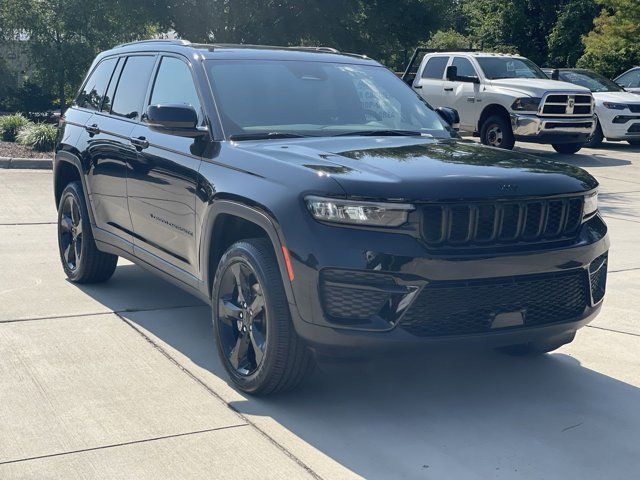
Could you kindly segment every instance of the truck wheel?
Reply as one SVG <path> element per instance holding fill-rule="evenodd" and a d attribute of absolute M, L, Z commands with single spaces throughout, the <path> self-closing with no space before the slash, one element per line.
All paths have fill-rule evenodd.
<path fill-rule="evenodd" d="M 593 134 L 589 137 L 588 141 L 584 145 L 584 147 L 591 148 L 595 148 L 599 147 L 602 143 L 604 139 L 604 137 L 600 123 L 598 121 L 595 129 Z"/>
<path fill-rule="evenodd" d="M 552 144 L 552 146 L 556 152 L 564 154 L 573 154 L 579 151 L 586 144 L 582 143 L 564 143 L 562 144 Z"/>
<path fill-rule="evenodd" d="M 574 340 L 576 331 L 573 331 L 561 337 L 554 337 L 553 339 L 514 345 L 498 348 L 497 351 L 512 356 L 538 356 L 555 350 L 566 344 L 570 343 Z"/>
<path fill-rule="evenodd" d="M 63 268 L 69 280 L 75 283 L 97 283 L 106 281 L 112 276 L 117 266 L 118 256 L 102 252 L 97 249 L 93 236 L 83 192 L 81 184 L 77 181 L 69 183 L 62 193 L 58 210 L 58 240 L 60 256 Z"/>
<path fill-rule="evenodd" d="M 251 239 L 236 242 L 224 254 L 217 269 L 212 288 L 212 316 L 218 353 L 222 363 L 234 383 L 241 391 L 256 395 L 265 395 L 294 388 L 301 383 L 314 367 L 314 360 L 311 353 L 294 329 L 278 265 L 270 241 L 263 239 Z"/>
<path fill-rule="evenodd" d="M 496 115 L 488 117 L 481 127 L 480 135 L 481 141 L 484 145 L 510 150 L 514 148 L 515 140 L 509 120 L 501 116 Z"/>

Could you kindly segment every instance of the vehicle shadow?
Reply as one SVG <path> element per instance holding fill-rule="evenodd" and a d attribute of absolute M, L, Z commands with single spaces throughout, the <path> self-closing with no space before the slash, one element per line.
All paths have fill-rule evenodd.
<path fill-rule="evenodd" d="M 640 469 L 640 389 L 584 367 L 568 354 L 558 353 L 538 358 L 512 358 L 489 351 L 433 351 L 392 358 L 377 358 L 365 363 L 322 365 L 300 390 L 267 398 L 254 398 L 231 392 L 227 376 L 216 354 L 209 308 L 193 306 L 188 308 L 130 312 L 121 315 L 158 344 L 183 366 L 211 388 L 227 390 L 234 409 L 253 418 L 277 422 L 287 435 L 293 435 L 358 475 L 375 479 L 404 478 L 634 478 Z M 121 275 L 139 275 L 138 266 L 127 265 Z M 153 288 L 154 280 L 148 287 L 142 282 L 137 290 Z"/>

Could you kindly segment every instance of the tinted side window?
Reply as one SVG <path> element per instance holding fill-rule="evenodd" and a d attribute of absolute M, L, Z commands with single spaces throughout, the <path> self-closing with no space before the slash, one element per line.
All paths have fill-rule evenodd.
<path fill-rule="evenodd" d="M 431 57 L 427 62 L 425 66 L 422 74 L 422 78 L 442 79 L 444 74 L 445 68 L 448 62 L 448 57 Z"/>
<path fill-rule="evenodd" d="M 627 73 L 627 74 L 623 75 L 618 79 L 618 83 L 625 87 L 634 88 L 640 87 L 640 69 L 639 69 Z"/>
<path fill-rule="evenodd" d="M 75 102 L 77 106 L 94 110 L 99 110 L 104 94 L 113 72 L 117 59 L 113 58 L 109 58 L 101 62 L 93 71 L 79 94 Z"/>
<path fill-rule="evenodd" d="M 115 69 L 108 86 L 107 91 L 104 97 L 101 110 L 107 112 L 111 111 L 112 101 L 114 94 L 125 60 L 124 58 L 119 58 Z"/>
<path fill-rule="evenodd" d="M 461 57 L 455 57 L 451 65 L 457 67 L 457 74 L 461 76 L 473 77 L 477 77 L 477 74 L 473 66 L 469 60 L 465 58 Z"/>
<path fill-rule="evenodd" d="M 144 103 L 144 97 L 146 93 L 149 80 L 155 61 L 155 57 L 151 56 L 132 56 L 127 59 L 122 71 L 116 90 L 113 102 L 111 113 L 120 116 L 131 119 L 139 119 L 141 115 L 140 111 Z"/>
<path fill-rule="evenodd" d="M 155 105 L 160 104 L 184 104 L 192 106 L 198 114 L 199 118 L 202 118 L 200 102 L 194 82 L 189 68 L 185 62 L 173 57 L 163 57 L 157 74 L 151 97 L 151 104 Z"/>

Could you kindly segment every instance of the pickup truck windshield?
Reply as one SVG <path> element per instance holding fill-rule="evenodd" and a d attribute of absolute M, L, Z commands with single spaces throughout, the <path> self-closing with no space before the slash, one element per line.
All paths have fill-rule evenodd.
<path fill-rule="evenodd" d="M 441 138 L 450 138 L 451 134 L 437 113 L 389 70 L 376 66 L 305 61 L 245 60 L 209 60 L 207 70 L 226 135 L 241 139 L 282 138 L 296 136 L 324 136 L 345 135 L 351 132 L 355 135 L 368 135 L 378 130 L 382 136 L 398 132 L 415 132 L 416 136 L 426 134 Z"/>
<path fill-rule="evenodd" d="M 588 88 L 593 92 L 619 92 L 624 90 L 614 82 L 603 76 L 594 72 L 588 71 L 561 71 L 559 75 L 560 79 L 561 80 Z"/>
<path fill-rule="evenodd" d="M 549 79 L 540 68 L 528 59 L 524 58 L 496 57 L 477 57 L 477 60 L 483 71 L 486 78 L 491 80 L 513 78 L 532 78 Z"/>

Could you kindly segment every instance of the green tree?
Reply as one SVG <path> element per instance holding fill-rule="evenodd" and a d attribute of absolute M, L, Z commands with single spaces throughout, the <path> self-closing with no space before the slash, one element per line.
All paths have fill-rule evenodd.
<path fill-rule="evenodd" d="M 30 80 L 55 93 L 61 110 L 65 108 L 70 94 L 74 92 L 94 57 L 100 51 L 110 48 L 119 43 L 146 37 L 158 31 L 161 6 L 158 1 L 150 0 L 125 1 L 121 0 L 1 0 L 0 9 L 3 24 L 2 35 L 27 39 L 31 58 L 36 68 L 36 78 Z"/>
<path fill-rule="evenodd" d="M 640 63 L 640 2 L 636 0 L 597 0 L 604 6 L 602 11 L 595 21 L 595 28 L 584 38 L 585 52 L 577 64 L 581 66 L 595 69 L 601 73 L 612 77 L 631 67 Z"/>
<path fill-rule="evenodd" d="M 582 42 L 582 36 L 586 35 L 593 27 L 593 20 L 598 15 L 600 8 L 595 0 L 572 0 L 561 9 L 556 22 L 548 37 L 548 64 L 553 67 L 574 67 L 584 51 L 584 46 Z"/>
<path fill-rule="evenodd" d="M 470 38 L 452 29 L 447 30 L 439 30 L 433 34 L 429 40 L 425 45 L 428 48 L 444 50 L 467 49 L 474 46 Z"/>

